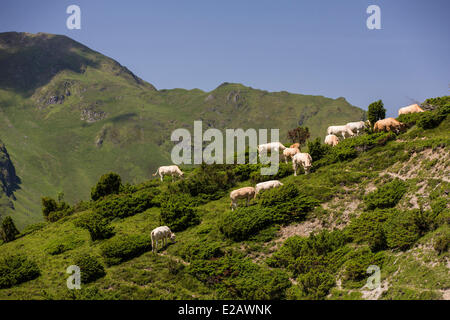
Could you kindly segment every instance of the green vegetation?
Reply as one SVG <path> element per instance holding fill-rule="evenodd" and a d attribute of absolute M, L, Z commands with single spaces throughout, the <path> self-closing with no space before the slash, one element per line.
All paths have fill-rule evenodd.
<path fill-rule="evenodd" d="M 0 289 L 4 288 L 8 288 L 24 282 L 32 280 L 39 276 L 40 271 L 37 265 L 32 261 L 28 260 L 25 256 L 19 255 L 9 255 L 0 259 Z"/>
<path fill-rule="evenodd" d="M 382 101 L 383 100 L 379 100 L 375 102 L 374 102 L 368 106 L 368 120 L 369 120 L 372 127 L 373 127 L 376 122 L 381 119 L 384 119 L 386 114 L 386 110 Z"/>
<path fill-rule="evenodd" d="M 0 46 L 2 47 L 0 85 L 0 139 L 4 142 L 15 168 L 20 174 L 19 188 L 11 188 L 14 198 L 0 191 L 0 205 L 4 210 L 1 215 L 14 215 L 14 220 L 20 231 L 28 224 L 41 222 L 43 218 L 39 211 L 41 196 L 55 197 L 63 189 L 66 201 L 72 204 L 89 199 L 91 190 L 101 175 L 111 171 L 120 175 L 123 183 L 136 184 L 149 179 L 159 166 L 170 164 L 170 153 L 174 144 L 170 140 L 170 133 L 177 128 L 185 128 L 192 132 L 194 120 L 203 119 L 204 131 L 210 125 L 223 131 L 227 128 L 280 128 L 280 138 L 285 139 L 288 130 L 299 125 L 308 127 L 312 138 L 322 136 L 328 125 L 363 119 L 365 113 L 362 109 L 352 106 L 343 98 L 336 99 L 283 92 L 268 92 L 239 84 L 225 83 L 210 91 L 175 89 L 158 91 L 150 84 L 140 79 L 115 61 L 64 36 L 45 34 L 7 33 L 0 34 Z M 268 117 L 275 108 L 277 112 L 277 117 Z"/>
<path fill-rule="evenodd" d="M 17 47 L 17 34 L 1 34 L 0 43 L 5 49 L 0 65 L 8 76 L 18 69 L 13 56 L 43 51 L 46 43 L 60 44 L 50 56 L 61 59 L 57 76 L 37 67 L 51 65 L 45 54 L 38 56 L 43 60 L 30 66 L 30 78 L 41 83 L 29 83 L 19 74 L 11 84 L 0 78 L 1 126 L 0 133 L 21 180 L 20 188 L 12 189 L 16 200 L 3 191 L 0 203 L 22 232 L 14 235 L 14 240 L 0 243 L 0 299 L 367 299 L 367 268 L 373 264 L 380 268 L 383 288 L 368 293 L 379 299 L 441 299 L 450 286 L 448 275 L 450 213 L 447 204 L 450 185 L 445 178 L 449 165 L 450 119 L 438 115 L 446 114 L 447 97 L 426 100 L 435 109 L 421 114 L 404 134 L 370 133 L 344 140 L 331 149 L 316 139 L 329 125 L 354 121 L 365 113 L 343 100 L 290 94 L 285 92 L 271 93 L 228 82 L 207 93 L 200 90 L 156 90 L 113 61 L 64 37 L 45 35 L 24 35 L 23 45 L 27 50 Z M 288 128 L 309 127 L 312 139 L 307 146 L 314 159 L 312 173 L 293 177 L 291 164 L 282 164 L 276 176 L 260 176 L 261 164 L 183 167 L 184 180 L 146 181 L 158 166 L 169 162 L 168 153 L 173 146 L 167 137 L 174 128 L 188 127 L 200 116 L 213 127 L 268 128 L 282 126 L 281 137 L 286 136 Z M 280 179 L 285 186 L 263 192 L 246 207 L 240 202 L 238 209 L 231 213 L 229 191 L 270 179 Z M 170 225 L 178 240 L 153 254 L 150 237 L 151 230 L 161 225 Z M 68 290 L 66 268 L 78 263 L 84 276 L 82 290 Z M 49 103 L 62 94 L 64 103 Z M 278 117 L 266 118 L 275 107 Z M 118 174 L 108 174 L 96 181 L 101 174 L 112 171 Z M 47 194 L 41 210 L 39 199 Z M 68 54 L 74 59 L 63 63 Z"/>
<path fill-rule="evenodd" d="M 0 232 L 0 236 L 4 243 L 5 242 L 9 242 L 15 240 L 16 237 L 19 233 L 11 217 L 6 217 L 1 221 Z"/>
<path fill-rule="evenodd" d="M 84 253 L 82 255 L 75 257 L 73 264 L 80 268 L 81 276 L 81 283 L 84 284 L 94 281 L 106 275 L 103 265 L 99 262 L 97 258 L 89 254 Z"/>
<path fill-rule="evenodd" d="M 138 256 L 147 251 L 151 250 L 151 241 L 150 236 L 140 235 L 128 236 L 117 236 L 113 238 L 102 244 L 101 249 L 102 255 L 103 255 L 108 266 L 119 264 L 132 258 Z"/>
<path fill-rule="evenodd" d="M 396 179 L 391 182 L 387 183 L 382 186 L 377 190 L 367 195 L 364 199 L 368 210 L 372 210 L 378 208 L 391 208 L 395 206 L 400 200 L 407 191 L 407 187 L 405 183 L 399 179 Z"/>

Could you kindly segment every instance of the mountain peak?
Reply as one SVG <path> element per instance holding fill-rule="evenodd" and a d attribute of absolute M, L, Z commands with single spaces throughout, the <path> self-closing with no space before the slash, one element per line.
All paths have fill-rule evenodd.
<path fill-rule="evenodd" d="M 106 77 L 117 76 L 136 86 L 145 87 L 152 90 L 156 90 L 152 85 L 144 81 L 114 60 L 101 54 L 66 36 L 44 33 L 6 32 L 0 34 L 0 68 L 3 72 L 0 76 L 0 88 L 13 89 L 18 89 L 26 93 L 31 94 L 38 88 L 47 84 L 59 73 L 66 71 L 82 74 L 89 68 L 95 69 L 107 74 Z"/>

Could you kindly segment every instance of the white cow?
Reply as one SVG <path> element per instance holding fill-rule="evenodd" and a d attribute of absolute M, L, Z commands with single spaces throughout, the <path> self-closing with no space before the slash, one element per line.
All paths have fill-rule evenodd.
<path fill-rule="evenodd" d="M 278 187 L 283 185 L 284 184 L 277 180 L 269 180 L 271 181 L 262 182 L 257 184 L 255 190 L 256 190 L 255 194 L 255 198 L 259 192 L 263 190 L 267 190 L 273 188 Z"/>
<path fill-rule="evenodd" d="M 354 134 L 352 130 L 346 125 L 343 125 L 339 126 L 332 126 L 328 127 L 327 132 L 328 135 L 334 134 L 335 135 L 342 135 L 343 139 L 345 139 L 347 133 L 349 136 L 353 136 Z"/>
<path fill-rule="evenodd" d="M 297 148 L 287 148 L 283 150 L 283 157 L 285 161 L 286 165 L 288 163 L 288 159 L 290 159 L 296 154 L 300 152 L 301 151 Z"/>
<path fill-rule="evenodd" d="M 360 131 L 361 133 L 363 132 L 365 127 L 366 127 L 366 123 L 363 121 L 359 121 L 357 122 L 351 122 L 347 123 L 347 125 L 350 129 L 351 131 L 357 135 L 359 135 Z"/>
<path fill-rule="evenodd" d="M 161 226 L 152 230 L 151 234 L 152 248 L 152 252 L 156 252 L 157 251 L 158 243 L 160 240 L 162 243 L 162 247 L 163 247 L 167 244 L 167 240 L 170 238 L 174 243 L 175 239 L 175 234 L 171 232 L 170 228 L 166 226 Z"/>
<path fill-rule="evenodd" d="M 325 138 L 325 144 L 333 146 L 336 146 L 339 142 L 339 138 L 335 135 L 327 135 Z"/>
<path fill-rule="evenodd" d="M 246 203 L 247 207 L 248 205 L 249 200 L 255 197 L 255 188 L 251 187 L 246 187 L 235 190 L 234 190 L 230 193 L 231 205 L 230 204 L 232 212 L 236 207 L 237 209 L 237 200 L 240 199 L 246 199 Z"/>
<path fill-rule="evenodd" d="M 312 159 L 309 153 L 299 153 L 295 155 L 292 160 L 293 164 L 294 176 L 297 176 L 297 170 L 299 165 L 302 165 L 305 171 L 305 174 L 308 174 L 312 165 Z"/>
<path fill-rule="evenodd" d="M 155 176 L 156 176 L 158 173 L 162 182 L 163 180 L 163 176 L 168 175 L 172 176 L 177 176 L 183 178 L 184 174 L 179 168 L 179 167 L 175 165 L 170 165 L 172 166 L 163 166 L 159 167 L 157 171 L 152 175 Z"/>
<path fill-rule="evenodd" d="M 399 116 L 403 114 L 408 114 L 412 113 L 425 112 L 418 104 L 413 104 L 399 109 L 398 114 Z"/>
<path fill-rule="evenodd" d="M 284 145 L 279 142 L 273 142 L 265 144 L 259 145 L 258 146 L 258 153 L 260 157 L 261 155 L 261 154 L 264 150 L 267 154 L 270 150 L 270 152 L 274 151 L 279 153 L 283 152 L 286 148 Z"/>

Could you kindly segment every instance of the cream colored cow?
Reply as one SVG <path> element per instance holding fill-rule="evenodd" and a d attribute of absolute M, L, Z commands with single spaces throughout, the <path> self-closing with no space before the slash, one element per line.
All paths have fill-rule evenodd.
<path fill-rule="evenodd" d="M 283 185 L 284 184 L 277 180 L 269 180 L 271 181 L 262 182 L 257 184 L 255 190 L 256 188 L 255 197 L 260 191 L 278 187 Z"/>
<path fill-rule="evenodd" d="M 299 165 L 302 165 L 306 174 L 308 174 L 312 165 L 312 159 L 309 153 L 297 153 L 293 158 L 292 160 L 293 164 L 294 176 L 297 176 L 297 170 Z"/>
<path fill-rule="evenodd" d="M 331 134 L 333 135 L 327 135 L 325 138 L 325 144 L 333 146 L 336 146 L 339 142 L 339 138 L 335 135 Z"/>
<path fill-rule="evenodd" d="M 255 192 L 256 194 L 255 188 L 251 187 L 246 187 L 235 190 L 234 190 L 230 193 L 231 205 L 230 203 L 231 209 L 232 211 L 237 208 L 237 203 L 238 199 L 246 199 L 246 204 L 248 207 L 248 202 L 253 198 L 255 197 Z"/>
<path fill-rule="evenodd" d="M 403 114 L 408 114 L 412 113 L 425 112 L 418 104 L 413 104 L 399 109 L 398 114 L 399 116 Z"/>
<path fill-rule="evenodd" d="M 159 167 L 157 171 L 152 175 L 155 176 L 159 174 L 161 181 L 163 181 L 163 178 L 165 175 L 176 176 L 183 178 L 184 174 L 179 168 L 179 167 L 175 165 L 172 165 L 168 166 L 163 166 Z"/>
<path fill-rule="evenodd" d="M 158 244 L 160 240 L 163 248 L 167 243 L 167 240 L 170 239 L 175 242 L 175 234 L 171 232 L 170 228 L 166 226 L 161 226 L 152 230 L 151 234 L 152 248 L 152 252 L 156 252 L 157 250 Z"/>
<path fill-rule="evenodd" d="M 285 148 L 287 149 L 283 150 L 283 157 L 285 161 L 286 165 L 288 163 L 288 159 L 292 159 L 292 157 L 296 154 L 300 152 L 301 151 L 297 148 Z"/>

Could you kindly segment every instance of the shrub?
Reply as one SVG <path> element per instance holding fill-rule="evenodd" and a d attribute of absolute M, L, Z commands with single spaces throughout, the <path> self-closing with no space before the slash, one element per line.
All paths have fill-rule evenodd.
<path fill-rule="evenodd" d="M 358 218 L 352 220 L 347 230 L 348 233 L 352 240 L 358 243 L 367 243 L 372 251 L 377 251 L 385 249 L 387 247 L 386 238 L 384 231 L 383 226 L 385 222 L 388 218 L 390 214 L 393 214 L 394 210 L 378 209 L 374 211 L 363 212 Z"/>
<path fill-rule="evenodd" d="M 409 114 L 404 114 L 400 115 L 397 119 L 399 122 L 404 123 L 409 127 L 411 127 L 417 123 L 421 118 L 424 114 L 425 113 L 413 113 Z"/>
<path fill-rule="evenodd" d="M 325 155 L 331 151 L 332 147 L 326 144 L 322 144 L 320 138 L 316 138 L 313 142 L 308 142 L 307 144 L 308 148 L 308 152 L 311 156 L 313 161 L 317 161 L 324 157 Z"/>
<path fill-rule="evenodd" d="M 304 218 L 307 212 L 313 210 L 315 206 L 317 206 L 319 202 L 313 198 L 300 193 L 299 189 L 293 184 L 287 184 L 280 187 L 271 189 L 263 192 L 260 196 L 258 203 L 265 208 L 271 208 L 273 222 L 282 223 L 288 223 L 294 221 L 298 221 Z"/>
<path fill-rule="evenodd" d="M 373 127 L 376 122 L 381 119 L 384 119 L 386 114 L 386 110 L 382 101 L 383 100 L 378 100 L 378 101 L 371 103 L 368 107 L 368 120 L 369 120 L 372 127 Z"/>
<path fill-rule="evenodd" d="M 19 284 L 25 282 L 32 280 L 36 278 L 40 275 L 40 271 L 38 267 L 34 262 L 27 259 L 26 256 L 20 255 L 10 255 L 0 259 L 0 289 L 4 288 L 8 288 Z"/>
<path fill-rule="evenodd" d="M 188 261 L 199 260 L 208 260 L 214 258 L 221 257 L 223 254 L 222 248 L 223 244 L 222 243 L 205 238 L 197 239 L 194 241 L 189 242 L 181 246 L 181 247 L 178 251 L 178 253 L 183 259 Z"/>
<path fill-rule="evenodd" d="M 433 246 L 436 251 L 440 254 L 447 252 L 449 252 L 448 251 L 450 247 L 450 233 L 448 229 L 441 234 L 438 234 L 433 243 Z"/>
<path fill-rule="evenodd" d="M 70 206 L 70 205 L 63 201 L 57 201 L 49 197 L 41 197 L 43 215 L 46 221 L 55 222 L 60 219 L 66 216 L 73 214 L 74 210 Z"/>
<path fill-rule="evenodd" d="M 96 202 L 94 206 L 94 210 L 104 217 L 110 220 L 117 218 L 123 218 L 135 215 L 135 214 L 140 213 L 160 203 L 156 198 L 160 191 L 157 189 L 151 189 L 149 190 L 142 190 L 132 194 L 113 195 L 102 199 Z"/>
<path fill-rule="evenodd" d="M 311 271 L 307 273 L 300 275 L 297 280 L 302 293 L 300 297 L 294 297 L 297 298 L 303 298 L 310 299 L 314 300 L 323 299 L 327 296 L 331 288 L 335 285 L 335 281 L 334 276 L 327 272 L 319 272 Z"/>
<path fill-rule="evenodd" d="M 74 264 L 80 268 L 81 276 L 81 283 L 86 284 L 96 280 L 106 275 L 103 265 L 99 262 L 97 258 L 89 254 L 81 254 L 74 258 Z"/>
<path fill-rule="evenodd" d="M 400 200 L 407 191 L 407 184 L 399 179 L 396 179 L 391 182 L 387 183 L 382 186 L 377 190 L 370 193 L 364 197 L 364 201 L 366 204 L 368 210 L 372 210 L 376 208 L 391 208 L 395 206 Z"/>
<path fill-rule="evenodd" d="M 280 270 L 270 270 L 254 263 L 249 259 L 240 254 L 235 253 L 218 259 L 210 260 L 194 260 L 188 268 L 188 272 L 193 275 L 198 279 L 215 288 L 218 294 L 220 299 L 240 299 L 259 300 L 280 299 L 285 296 L 285 290 L 291 285 L 287 274 Z"/>
<path fill-rule="evenodd" d="M 108 220 L 98 213 L 94 212 L 88 212 L 78 219 L 75 223 L 76 226 L 86 229 L 90 234 L 92 241 L 107 239 L 114 235 L 114 227 L 110 226 Z"/>
<path fill-rule="evenodd" d="M 445 119 L 447 115 L 438 111 L 434 111 L 430 112 L 425 112 L 421 118 L 417 121 L 417 126 L 420 128 L 427 129 L 431 129 L 436 127 Z"/>
<path fill-rule="evenodd" d="M 250 207 L 243 207 L 236 210 L 226 212 L 219 223 L 219 230 L 227 237 L 235 241 L 240 241 L 248 239 L 251 236 L 273 223 L 273 216 L 270 210 L 256 206 L 252 206 Z"/>
<path fill-rule="evenodd" d="M 384 225 L 384 230 L 386 237 L 387 244 L 389 248 L 397 248 L 401 250 L 405 250 L 415 243 L 415 242 L 420 236 L 420 230 L 416 224 L 414 211 L 399 211 L 395 214 L 392 214 L 389 218 Z"/>
<path fill-rule="evenodd" d="M 1 222 L 0 235 L 4 243 L 5 242 L 9 242 L 15 240 L 16 237 L 19 233 L 11 217 L 7 215 Z"/>
<path fill-rule="evenodd" d="M 328 260 L 330 254 L 344 246 L 348 241 L 348 239 L 344 232 L 338 231 L 329 232 L 325 230 L 316 235 L 311 235 L 307 238 L 296 236 L 291 237 L 286 240 L 281 248 L 266 260 L 270 267 L 283 267 L 287 268 L 295 274 L 300 274 L 305 273 L 312 269 L 325 270 L 328 268 L 338 268 L 338 263 L 331 264 Z"/>
<path fill-rule="evenodd" d="M 173 231 L 182 231 L 186 229 L 191 226 L 196 225 L 200 223 L 200 218 L 198 214 L 197 210 L 192 204 L 192 199 L 188 196 L 184 194 L 177 195 L 171 194 L 162 200 L 161 205 L 161 209 L 160 213 L 161 221 L 166 225 Z"/>
<path fill-rule="evenodd" d="M 196 197 L 205 202 L 218 199 L 224 195 L 226 191 L 235 184 L 235 178 L 232 166 L 222 165 L 209 165 L 203 164 L 197 168 L 186 178 L 173 183 L 168 186 L 170 193 L 175 194 L 184 193 L 188 194 L 192 197 Z"/>
<path fill-rule="evenodd" d="M 97 184 L 92 188 L 91 193 L 91 199 L 95 201 L 105 196 L 112 194 L 117 194 L 120 190 L 122 184 L 121 179 L 119 175 L 111 172 L 112 173 L 105 174 L 101 176 Z"/>
<path fill-rule="evenodd" d="M 125 236 L 115 237 L 109 240 L 102 245 L 101 248 L 102 255 L 103 255 L 108 266 L 115 265 L 119 264 L 123 262 L 131 259 L 138 256 L 147 251 L 151 250 L 151 240 L 150 236 L 144 235 L 131 235 L 129 236 Z"/>
<path fill-rule="evenodd" d="M 371 265 L 378 265 L 381 269 L 384 259 L 384 257 L 382 252 L 374 254 L 369 248 L 365 247 L 350 251 L 346 256 L 347 261 L 343 265 L 344 269 L 343 276 L 343 280 L 348 281 L 357 282 L 355 287 L 359 287 L 363 284 L 359 282 L 366 280 L 368 276 L 367 272 L 367 268 Z"/>

